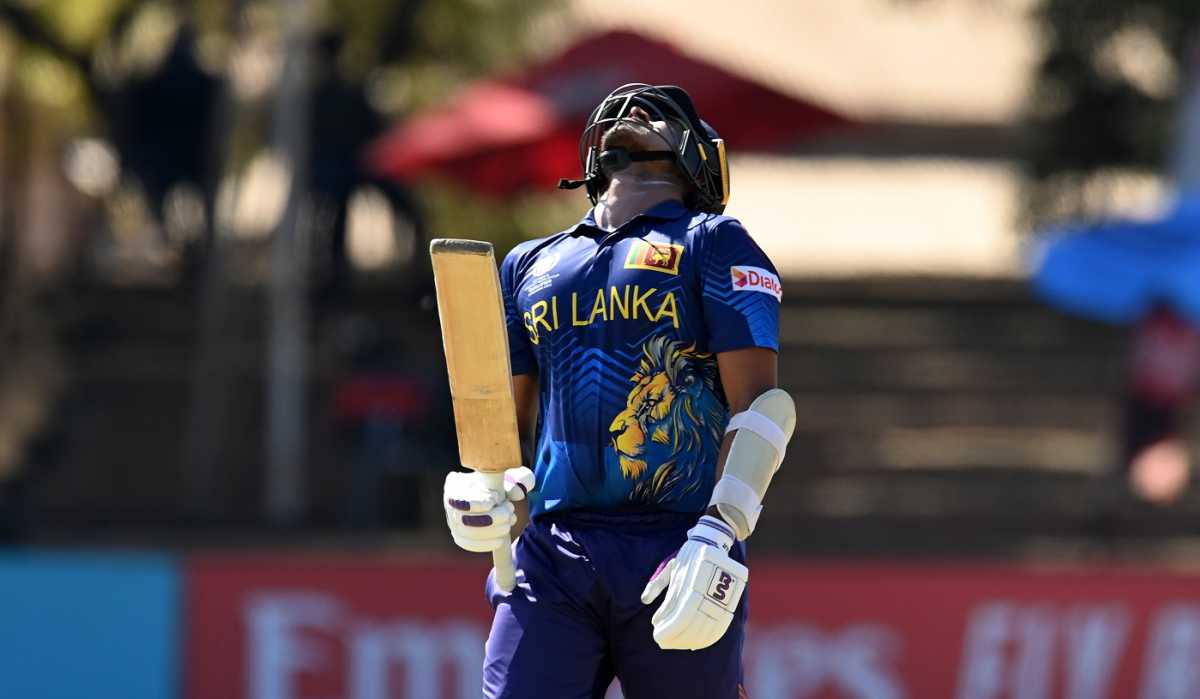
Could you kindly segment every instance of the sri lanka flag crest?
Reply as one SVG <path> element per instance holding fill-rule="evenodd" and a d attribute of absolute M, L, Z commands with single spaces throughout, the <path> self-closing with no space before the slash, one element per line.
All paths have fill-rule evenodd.
<path fill-rule="evenodd" d="M 632 245 L 624 265 L 625 269 L 642 269 L 658 271 L 677 276 L 683 252 L 683 246 L 678 244 L 664 243 L 639 240 Z"/>

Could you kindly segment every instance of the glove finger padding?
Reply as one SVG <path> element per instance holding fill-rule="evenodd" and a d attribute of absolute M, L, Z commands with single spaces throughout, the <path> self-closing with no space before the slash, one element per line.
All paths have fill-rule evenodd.
<path fill-rule="evenodd" d="M 640 598 L 643 604 L 651 604 L 668 586 L 671 580 L 672 574 L 675 569 L 676 559 L 676 554 L 673 554 L 662 562 L 651 577 L 643 591 Z"/>
<path fill-rule="evenodd" d="M 710 646 L 722 637 L 730 625 L 748 579 L 748 568 L 732 559 L 722 549 L 695 541 L 688 541 L 681 549 L 675 560 L 666 597 L 652 619 L 654 639 L 660 648 L 694 650 Z"/>
<path fill-rule="evenodd" d="M 511 540 L 507 535 L 503 538 L 487 539 L 478 539 L 462 537 L 452 532 L 452 539 L 457 546 L 467 551 L 475 553 L 486 553 L 494 551 L 509 544 Z"/>
<path fill-rule="evenodd" d="M 449 508 L 446 509 L 447 522 L 454 540 L 459 546 L 470 551 L 479 552 L 491 551 L 507 544 L 510 540 L 510 529 L 516 522 L 515 510 L 512 504 L 506 501 L 488 511 L 481 513 L 468 513 Z"/>
<path fill-rule="evenodd" d="M 659 647 L 665 650 L 696 650 L 708 647 L 717 642 L 724 634 L 730 623 L 709 617 L 702 612 L 688 617 L 684 623 L 676 626 L 664 626 L 656 628 L 653 635 L 655 640 Z"/>
<path fill-rule="evenodd" d="M 488 488 L 485 480 L 476 473 L 451 472 L 447 475 L 444 486 L 444 507 L 447 523 L 454 541 L 459 547 L 472 552 L 490 552 L 510 544 L 510 530 L 516 521 L 515 508 L 502 491 Z"/>
<path fill-rule="evenodd" d="M 687 581 L 690 569 L 679 564 L 680 557 L 683 553 L 682 549 L 672 561 L 671 571 L 663 576 L 667 579 L 667 591 L 662 603 L 651 619 L 652 624 L 657 628 L 668 616 L 678 613 L 679 609 L 679 602 L 682 596 L 686 594 Z"/>
<path fill-rule="evenodd" d="M 449 472 L 445 480 L 444 487 L 444 499 L 446 508 L 468 513 L 486 513 L 507 500 L 505 494 L 487 487 L 481 478 L 476 473 Z"/>
<path fill-rule="evenodd" d="M 524 466 L 506 470 L 504 474 L 504 482 L 507 499 L 512 502 L 518 502 L 525 499 L 528 493 L 534 489 L 535 483 L 535 476 L 532 470 Z"/>

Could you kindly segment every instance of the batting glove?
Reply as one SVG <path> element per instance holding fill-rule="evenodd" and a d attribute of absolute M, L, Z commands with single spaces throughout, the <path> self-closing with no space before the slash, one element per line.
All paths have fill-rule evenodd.
<path fill-rule="evenodd" d="M 490 552 L 510 543 L 510 528 L 517 522 L 513 503 L 523 500 L 534 487 L 535 477 L 530 468 L 520 467 L 504 471 L 504 493 L 488 487 L 482 474 L 471 472 L 452 472 L 447 475 L 444 485 L 444 505 L 447 522 L 453 539 L 458 546 L 471 552 Z"/>
<path fill-rule="evenodd" d="M 734 533 L 728 524 L 716 517 L 705 515 L 688 533 L 688 539 L 676 554 L 663 561 L 649 581 L 641 596 L 642 603 L 651 604 L 666 589 L 665 599 L 652 618 L 654 640 L 661 649 L 697 650 L 714 644 L 722 637 L 730 625 L 748 579 L 748 567 L 730 558 L 729 553 L 734 541 Z"/>

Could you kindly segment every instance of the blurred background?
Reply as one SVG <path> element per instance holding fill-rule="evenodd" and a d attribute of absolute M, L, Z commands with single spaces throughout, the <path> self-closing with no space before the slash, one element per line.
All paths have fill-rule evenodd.
<path fill-rule="evenodd" d="M 586 213 L 587 198 L 553 185 L 578 173 L 577 139 L 590 109 L 623 82 L 679 83 L 730 145 L 732 181 L 730 205 L 784 277 L 780 382 L 797 399 L 798 429 L 755 536 L 747 688 L 754 698 L 1200 697 L 1200 541 L 1200 489 L 1186 485 L 1157 502 L 1131 489 L 1127 476 L 1132 328 L 1065 314 L 1043 303 L 1027 283 L 1039 232 L 1074 222 L 1162 217 L 1175 196 L 1186 111 L 1200 5 L 1190 0 L 750 0 L 737 6 L 706 0 L 3 0 L 0 5 L 0 551 L 0 696 L 294 699 L 475 697 L 489 610 L 481 594 L 486 562 L 453 549 L 439 509 L 441 481 L 457 458 L 426 247 L 431 237 L 487 238 L 503 253 L 522 240 L 562 230 Z M 1194 462 L 1197 442 L 1181 400 L 1175 432 Z"/>

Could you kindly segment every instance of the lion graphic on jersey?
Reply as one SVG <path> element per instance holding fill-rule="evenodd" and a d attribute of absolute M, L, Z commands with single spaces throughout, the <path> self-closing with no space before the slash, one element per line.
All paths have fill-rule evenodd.
<path fill-rule="evenodd" d="M 645 342 L 638 371 L 630 378 L 635 385 L 628 395 L 626 408 L 615 417 L 609 427 L 612 446 L 618 457 L 622 476 L 636 482 L 629 496 L 630 501 L 647 503 L 675 501 L 697 489 L 704 480 L 696 475 L 699 467 L 711 468 L 719 447 L 726 411 L 717 395 L 715 360 L 711 354 L 695 352 L 695 346 L 660 336 Z"/>

